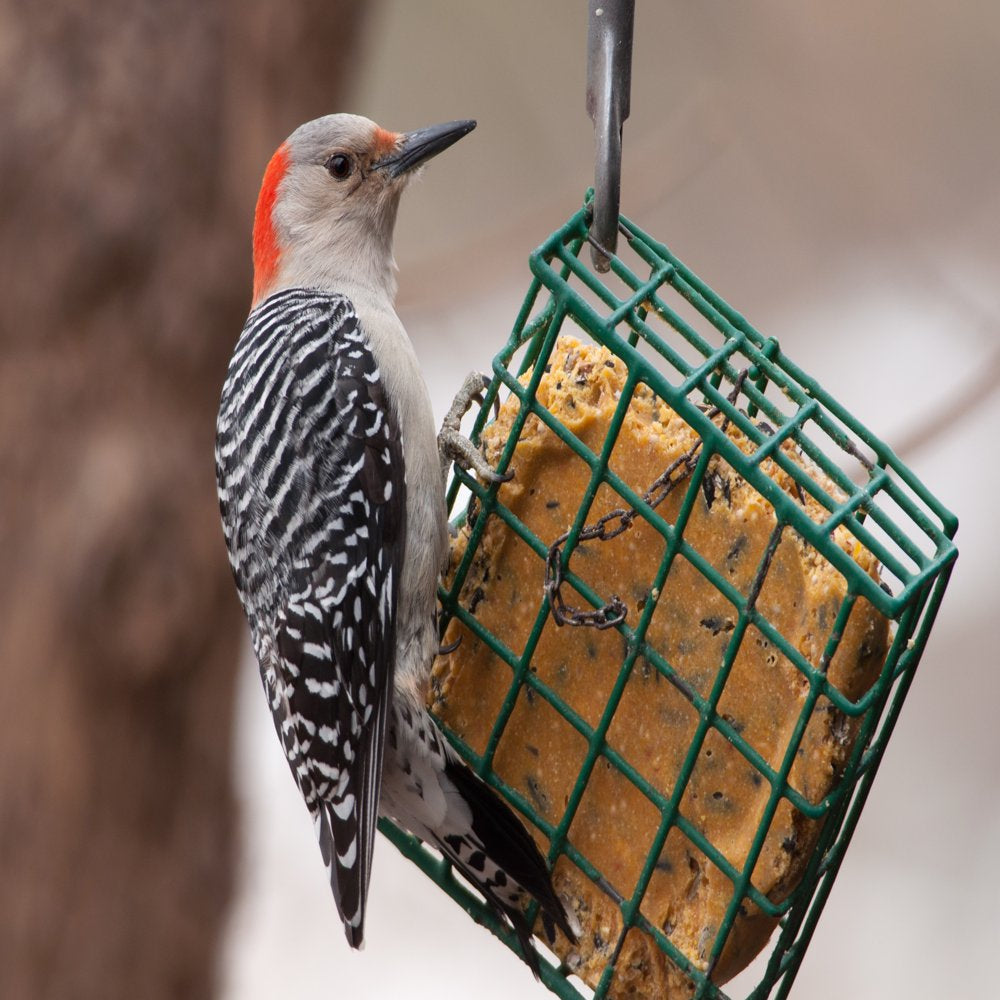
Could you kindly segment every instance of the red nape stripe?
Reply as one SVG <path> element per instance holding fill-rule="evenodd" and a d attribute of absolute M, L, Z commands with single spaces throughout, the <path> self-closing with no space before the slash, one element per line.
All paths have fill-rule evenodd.
<path fill-rule="evenodd" d="M 252 305 L 256 305 L 276 275 L 280 252 L 272 215 L 279 185 L 286 173 L 289 163 L 288 145 L 283 143 L 276 151 L 269 162 L 264 174 L 255 212 L 253 236 L 254 283 Z"/>
<path fill-rule="evenodd" d="M 389 131 L 377 126 L 375 132 L 373 142 L 373 153 L 376 159 L 393 151 L 400 137 L 400 134 Z"/>

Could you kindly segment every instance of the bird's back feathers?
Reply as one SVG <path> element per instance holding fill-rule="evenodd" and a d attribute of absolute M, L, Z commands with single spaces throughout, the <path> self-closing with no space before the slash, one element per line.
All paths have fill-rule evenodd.
<path fill-rule="evenodd" d="M 272 295 L 251 313 L 233 358 L 222 399 L 218 430 L 217 468 L 224 527 L 237 586 L 249 618 L 274 720 L 293 774 L 313 817 L 334 893 L 351 945 L 360 945 L 377 815 L 385 727 L 395 667 L 395 625 L 405 523 L 405 479 L 400 430 L 382 387 L 379 371 L 349 299 L 308 289 L 288 289 Z"/>

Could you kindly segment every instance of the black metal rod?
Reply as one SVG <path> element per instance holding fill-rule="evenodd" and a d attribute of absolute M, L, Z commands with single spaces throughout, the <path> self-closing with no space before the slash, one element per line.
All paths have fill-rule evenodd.
<path fill-rule="evenodd" d="M 620 196 L 622 127 L 629 112 L 634 13 L 634 0 L 589 0 L 588 56 L 586 105 L 595 129 L 595 189 L 591 235 L 598 245 L 613 254 L 617 248 Z M 593 244 L 590 251 L 596 269 L 605 273 L 610 268 L 610 258 Z"/>

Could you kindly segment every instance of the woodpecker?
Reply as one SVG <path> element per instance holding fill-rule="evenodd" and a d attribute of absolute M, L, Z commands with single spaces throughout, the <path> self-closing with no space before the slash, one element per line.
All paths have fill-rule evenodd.
<path fill-rule="evenodd" d="M 311 814 L 349 945 L 361 947 L 377 815 L 386 815 L 443 853 L 513 927 L 537 976 L 537 963 L 522 905 L 529 896 L 537 899 L 550 936 L 556 924 L 572 939 L 575 930 L 554 891 L 545 861 L 520 821 L 495 793 L 459 760 L 424 707 L 431 664 L 438 651 L 435 589 L 449 549 L 441 454 L 496 479 L 482 455 L 457 430 L 457 419 L 483 384 L 481 375 L 467 381 L 439 438 L 415 351 L 394 309 L 396 287 L 392 240 L 400 195 L 417 168 L 473 130 L 475 121 L 458 121 L 406 133 L 391 132 L 362 117 L 338 113 L 302 125 L 278 148 L 266 168 L 255 212 L 253 305 L 228 368 L 217 425 L 216 470 L 224 535 L 275 727 L 295 780 Z"/>

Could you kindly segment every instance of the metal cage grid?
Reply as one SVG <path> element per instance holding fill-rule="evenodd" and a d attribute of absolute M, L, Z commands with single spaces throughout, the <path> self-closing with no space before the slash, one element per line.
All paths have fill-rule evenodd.
<path fill-rule="evenodd" d="M 459 594 L 490 516 L 499 518 L 545 562 L 553 541 L 538 538 L 498 499 L 497 492 L 457 468 L 448 495 L 453 510 L 466 487 L 481 505 L 463 558 L 441 594 L 445 623 L 455 616 L 510 667 L 510 686 L 482 755 L 452 733 L 447 734 L 465 760 L 548 838 L 550 863 L 562 853 L 596 884 L 607 887 L 600 871 L 576 849 L 567 834 L 597 759 L 602 757 L 637 787 L 660 812 L 660 824 L 634 891 L 620 902 L 623 924 L 616 956 L 630 927 L 645 931 L 694 984 L 693 997 L 728 998 L 710 978 L 744 899 L 779 921 L 780 932 L 772 936 L 765 973 L 747 997 L 787 996 L 860 814 L 928 636 L 958 551 L 952 541 L 958 524 L 894 454 L 783 354 L 775 340 L 764 338 L 662 245 L 623 218 L 620 230 L 626 241 L 608 275 L 600 276 L 579 257 L 588 235 L 588 203 L 529 257 L 533 281 L 508 342 L 493 362 L 494 377 L 472 431 L 476 441 L 503 389 L 521 402 L 497 469 L 505 470 L 529 413 L 538 418 L 590 467 L 589 483 L 561 552 L 562 577 L 596 609 L 607 600 L 571 570 L 572 556 L 599 487 L 605 483 L 662 535 L 666 544 L 653 592 L 658 595 L 676 557 L 687 559 L 731 603 L 738 616 L 713 685 L 707 695 L 685 692 L 700 720 L 671 795 L 658 791 L 604 739 L 635 661 L 640 655 L 682 690 L 685 686 L 670 663 L 644 640 L 657 599 L 650 599 L 637 621 L 616 624 L 626 643 L 620 673 L 597 726 L 590 725 L 530 670 L 532 654 L 551 607 L 541 587 L 533 630 L 519 655 L 459 603 Z M 589 750 L 561 820 L 554 825 L 492 771 L 493 758 L 519 693 L 527 685 L 587 740 Z M 748 593 L 739 592 L 684 540 L 685 525 L 711 459 L 716 454 L 773 506 L 777 524 Z M 779 767 L 772 767 L 716 709 L 744 635 L 751 624 L 767 637 L 808 681 L 808 695 Z M 673 524 L 609 468 L 609 459 L 633 392 L 644 383 L 693 428 L 703 442 Z M 703 969 L 694 963 L 639 908 L 667 834 L 675 826 L 732 882 L 732 896 Z M 810 663 L 754 606 L 783 531 L 796 531 L 844 576 L 847 593 L 819 664 Z M 769 797 L 744 865 L 738 869 L 684 816 L 679 807 L 706 734 L 713 729 L 730 742 L 770 785 Z M 627 380 L 600 454 L 593 452 L 536 400 L 535 393 L 556 338 L 567 322 L 627 364 Z M 820 696 L 860 724 L 844 773 L 821 802 L 811 802 L 787 782 L 804 730 Z M 750 881 L 775 811 L 783 797 L 805 816 L 822 821 L 821 833 L 800 883 L 785 899 L 773 902 Z M 880 676 L 862 697 L 852 702 L 825 677 L 851 609 L 861 595 L 890 621 L 895 631 Z M 516 938 L 440 858 L 384 820 L 380 829 L 475 918 L 517 951 Z M 566 967 L 542 961 L 542 981 L 561 998 L 605 997 L 613 985 L 614 961 L 592 992 Z M 827 517 L 818 523 L 759 466 L 769 457 L 824 506 Z M 882 584 L 870 577 L 831 537 L 840 524 L 882 564 Z M 711 416 L 716 411 L 756 445 L 753 454 L 743 452 Z M 788 439 L 809 462 L 794 462 L 780 444 Z M 820 485 L 811 465 L 836 484 L 837 496 Z"/>

